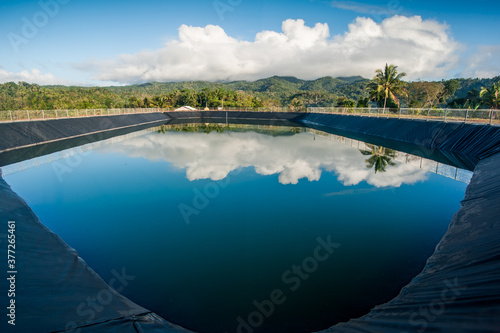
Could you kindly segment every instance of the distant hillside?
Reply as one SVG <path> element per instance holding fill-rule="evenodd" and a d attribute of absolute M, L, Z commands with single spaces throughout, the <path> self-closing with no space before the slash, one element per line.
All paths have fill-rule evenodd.
<path fill-rule="evenodd" d="M 339 88 L 351 84 L 347 80 L 343 80 L 339 78 L 325 77 L 312 81 L 306 81 L 300 88 L 300 90 L 309 91 L 322 92 L 333 93 L 337 92 Z"/>
<path fill-rule="evenodd" d="M 273 100 L 280 105 L 288 105 L 292 98 L 290 97 L 300 95 L 304 92 L 308 92 L 321 93 L 324 98 L 330 101 L 334 100 L 340 97 L 344 97 L 357 100 L 361 97 L 366 97 L 365 86 L 370 81 L 359 76 L 337 78 L 325 77 L 314 80 L 303 80 L 293 77 L 274 76 L 256 81 L 236 81 L 223 83 L 199 81 L 164 83 L 155 82 L 137 85 L 133 85 L 122 87 L 106 87 L 104 88 L 117 94 L 124 94 L 141 98 L 154 95 L 162 95 L 173 92 L 177 90 L 181 91 L 185 89 L 194 90 L 198 92 L 204 89 L 212 90 L 220 88 L 248 93 L 260 97 L 260 98 Z"/>
<path fill-rule="evenodd" d="M 454 94 L 451 99 L 464 98 L 468 96 L 469 92 L 480 91 L 482 87 L 489 87 L 496 83 L 500 81 L 500 76 L 498 76 L 493 78 L 479 79 L 478 78 L 472 79 L 471 78 L 467 79 L 457 79 L 460 84 L 460 88 L 456 90 L 455 94 Z"/>
<path fill-rule="evenodd" d="M 366 79 L 360 76 L 352 76 L 350 77 L 338 77 L 338 79 L 349 83 L 355 83 L 357 82 L 366 80 Z"/>
<path fill-rule="evenodd" d="M 211 89 L 224 86 L 221 84 L 202 81 L 190 81 L 186 82 L 165 83 L 155 82 L 140 84 L 125 86 L 121 86 L 103 87 L 107 90 L 118 94 L 122 94 L 124 93 L 134 95 L 140 95 L 144 94 L 149 95 L 161 95 L 166 94 L 172 92 L 176 90 L 182 90 L 187 89 L 191 90 L 200 91 L 205 88 Z"/>
<path fill-rule="evenodd" d="M 371 81 L 359 76 L 334 78 L 329 76 L 311 80 L 303 80 L 293 77 L 275 76 L 255 81 L 212 82 L 198 81 L 164 83 L 155 82 L 125 86 L 101 87 L 45 86 L 21 82 L 0 84 L 0 110 L 33 109 L 53 109 L 133 107 L 176 107 L 182 105 L 191 105 L 197 107 L 217 107 L 221 105 L 239 107 L 282 106 L 290 106 L 298 109 L 311 106 L 355 105 L 358 100 L 368 98 L 367 84 Z M 434 106 L 465 107 L 474 107 L 480 105 L 479 90 L 483 87 L 488 87 L 499 81 L 500 77 L 486 79 L 462 79 L 436 82 L 411 82 L 407 84 L 409 95 L 401 99 L 402 106 L 423 104 L 428 103 L 430 93 L 436 93 L 439 97 L 439 88 L 452 81 L 457 88 L 451 95 L 436 99 Z"/>

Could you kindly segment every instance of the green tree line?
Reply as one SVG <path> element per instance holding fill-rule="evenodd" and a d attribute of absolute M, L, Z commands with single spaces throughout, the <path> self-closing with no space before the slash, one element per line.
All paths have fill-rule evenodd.
<path fill-rule="evenodd" d="M 437 107 L 466 108 L 472 108 L 476 109 L 480 107 L 496 109 L 499 107 L 500 83 L 500 78 L 493 79 L 493 83 L 489 86 L 481 86 L 480 92 L 475 88 L 467 93 L 466 98 L 452 98 L 461 86 L 460 80 L 454 79 L 438 82 L 416 81 L 418 82 L 405 82 L 401 79 L 407 75 L 404 72 L 398 73 L 397 66 L 386 64 L 384 69 L 376 69 L 376 74 L 367 86 L 369 93 L 369 100 L 378 102 L 378 106 L 383 107 L 399 108 L 404 102 L 405 106 L 417 108 L 433 108 Z"/>
<path fill-rule="evenodd" d="M 373 79 L 369 80 L 361 77 L 347 77 L 339 78 L 325 77 L 314 80 L 303 80 L 292 77 L 280 77 L 276 76 L 252 82 L 242 81 L 219 83 L 197 81 L 193 82 L 161 83 L 156 82 L 119 87 L 40 86 L 23 82 L 0 84 L 0 110 L 37 109 L 73 109 L 151 107 L 172 108 L 188 105 L 198 108 L 237 107 L 251 108 L 288 106 L 293 109 L 300 110 L 310 106 L 328 106 L 365 107 L 372 105 L 394 108 L 401 107 L 431 108 L 438 107 L 463 108 L 499 108 L 500 77 L 489 79 L 457 79 L 438 81 L 423 81 L 407 82 L 403 81 L 404 73 L 398 73 L 397 66 L 387 65 L 384 69 L 377 70 Z"/>

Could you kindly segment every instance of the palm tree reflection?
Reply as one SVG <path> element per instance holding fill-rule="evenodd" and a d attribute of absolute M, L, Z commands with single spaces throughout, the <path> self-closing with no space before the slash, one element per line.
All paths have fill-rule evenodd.
<path fill-rule="evenodd" d="M 385 172 L 388 165 L 393 166 L 397 165 L 392 161 L 396 156 L 396 152 L 391 149 L 375 145 L 367 144 L 367 146 L 371 149 L 370 151 L 364 150 L 360 150 L 361 153 L 366 156 L 372 156 L 365 160 L 367 168 L 374 168 L 375 173 L 380 172 Z"/>

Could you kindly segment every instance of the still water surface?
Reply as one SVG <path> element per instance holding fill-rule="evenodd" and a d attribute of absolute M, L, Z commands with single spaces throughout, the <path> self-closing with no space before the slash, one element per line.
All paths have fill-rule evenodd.
<path fill-rule="evenodd" d="M 106 281 L 112 278 L 112 270 L 124 271 L 133 278 L 122 293 L 137 303 L 159 314 L 169 321 L 198 332 L 301 332 L 316 331 L 367 313 L 373 306 L 389 300 L 421 270 L 445 231 L 465 192 L 466 184 L 397 161 L 398 152 L 364 144 L 354 147 L 315 134 L 287 128 L 274 132 L 270 129 L 256 131 L 236 129 L 210 133 L 178 131 L 163 127 L 163 132 L 150 132 L 90 151 L 72 158 L 47 164 L 4 177 L 16 193 L 25 199 L 46 226 L 59 235 Z"/>

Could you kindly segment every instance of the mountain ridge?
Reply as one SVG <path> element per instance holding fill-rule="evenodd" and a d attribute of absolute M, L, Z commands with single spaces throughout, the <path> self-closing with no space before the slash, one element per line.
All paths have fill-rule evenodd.
<path fill-rule="evenodd" d="M 209 106 L 214 108 L 225 100 L 224 106 L 258 107 L 258 105 L 271 106 L 292 106 L 296 108 L 307 106 L 321 106 L 352 105 L 359 101 L 368 97 L 367 85 L 370 80 L 359 76 L 337 77 L 326 76 L 312 80 L 305 80 L 290 76 L 274 76 L 253 81 L 240 80 L 228 82 L 189 81 L 177 82 L 149 82 L 125 86 L 87 87 L 53 85 L 41 86 L 34 84 L 8 82 L 0 85 L 0 110 L 39 109 L 138 107 L 147 107 L 147 105 L 166 105 L 172 107 L 189 104 L 199 107 Z M 462 108 L 475 107 L 480 103 L 479 90 L 483 87 L 489 87 L 500 80 L 500 76 L 492 78 L 480 79 L 453 79 L 458 87 L 453 93 L 435 105 Z M 403 106 L 424 107 L 427 99 L 426 94 L 438 91 L 439 87 L 453 80 L 406 82 L 410 97 L 401 99 Z M 163 97 L 168 102 L 160 102 Z"/>

